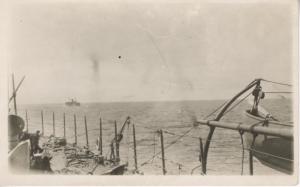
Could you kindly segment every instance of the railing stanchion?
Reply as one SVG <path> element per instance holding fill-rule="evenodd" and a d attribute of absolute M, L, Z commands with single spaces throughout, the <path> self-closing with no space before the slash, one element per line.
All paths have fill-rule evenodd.
<path fill-rule="evenodd" d="M 160 135 L 161 143 L 161 147 L 162 159 L 162 163 L 163 175 L 165 175 L 166 174 L 165 161 L 164 146 L 163 132 L 164 131 L 160 130 Z"/>
<path fill-rule="evenodd" d="M 76 120 L 76 116 L 74 113 L 74 131 L 75 141 L 75 145 L 77 145 L 77 127 Z"/>
<path fill-rule="evenodd" d="M 63 125 L 64 135 L 63 135 L 65 139 L 66 137 L 66 126 L 65 113 L 63 115 Z"/>
<path fill-rule="evenodd" d="M 135 130 L 135 126 L 133 123 L 133 138 L 134 152 L 134 159 L 135 169 L 137 172 L 138 168 L 137 161 L 137 157 L 136 142 L 136 137 Z"/>
<path fill-rule="evenodd" d="M 115 136 L 116 150 L 116 160 L 117 162 L 120 161 L 119 152 L 119 140 L 117 130 L 117 123 L 115 120 Z"/>
<path fill-rule="evenodd" d="M 85 115 L 84 117 L 85 128 L 86 140 L 86 145 L 88 149 L 89 147 L 88 134 L 87 124 L 87 120 Z"/>
<path fill-rule="evenodd" d="M 44 129 L 44 123 L 43 110 L 41 110 L 41 121 L 42 131 L 42 135 L 44 135 L 45 134 Z"/>
<path fill-rule="evenodd" d="M 199 160 L 201 163 L 202 174 L 205 174 L 205 170 L 204 172 L 203 169 L 205 165 L 205 159 L 203 159 L 204 152 L 203 149 L 203 145 L 202 138 L 199 138 L 200 142 L 200 151 Z"/>
<path fill-rule="evenodd" d="M 28 123 L 28 115 L 27 110 L 25 110 L 26 124 L 26 131 L 28 134 L 28 128 L 29 130 Z"/>
<path fill-rule="evenodd" d="M 98 149 L 100 151 L 100 155 L 104 154 L 103 153 L 102 146 L 102 120 L 100 117 L 99 129 L 100 127 L 100 131 L 99 134 L 100 132 L 99 136 Z"/>
<path fill-rule="evenodd" d="M 55 115 L 54 111 L 52 116 L 53 120 L 53 135 L 55 138 Z"/>

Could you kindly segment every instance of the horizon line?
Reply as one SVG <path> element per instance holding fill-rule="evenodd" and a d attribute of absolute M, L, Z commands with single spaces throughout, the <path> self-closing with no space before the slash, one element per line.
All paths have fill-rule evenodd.
<path fill-rule="evenodd" d="M 142 100 L 124 101 L 96 101 L 78 102 L 81 104 L 90 104 L 105 103 L 103 104 L 112 103 L 141 103 L 158 102 L 182 102 L 203 101 L 221 101 L 230 100 L 231 98 L 227 99 L 192 99 L 174 100 Z M 34 105 L 51 104 L 65 104 L 65 102 L 60 103 L 58 102 L 50 102 L 48 103 L 20 103 L 20 105 Z M 276 99 L 282 99 L 280 98 L 265 98 L 265 100 Z M 236 99 L 239 100 L 241 99 Z"/>

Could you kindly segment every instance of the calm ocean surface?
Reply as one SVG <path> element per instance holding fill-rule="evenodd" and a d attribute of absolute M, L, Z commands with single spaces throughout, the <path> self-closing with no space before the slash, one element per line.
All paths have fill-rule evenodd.
<path fill-rule="evenodd" d="M 164 143 L 166 147 L 186 131 L 193 126 L 193 119 L 202 119 L 217 107 L 225 101 L 220 100 L 214 101 L 143 102 L 97 103 L 84 103 L 79 107 L 69 107 L 62 104 L 28 105 L 19 105 L 19 114 L 25 121 L 25 110 L 28 110 L 28 116 L 29 132 L 33 132 L 37 130 L 41 130 L 41 109 L 44 113 L 44 117 L 45 135 L 51 135 L 53 122 L 52 117 L 52 112 L 55 112 L 55 128 L 56 136 L 63 136 L 63 113 L 66 113 L 66 136 L 69 143 L 74 142 L 74 124 L 73 115 L 76 114 L 77 120 L 77 128 L 79 145 L 85 145 L 84 117 L 86 114 L 88 127 L 90 149 L 96 149 L 96 140 L 99 135 L 99 118 L 102 117 L 104 155 L 109 156 L 109 146 L 110 142 L 114 136 L 114 120 L 116 120 L 118 125 L 119 130 L 128 115 L 132 118 L 131 122 L 136 125 L 138 165 L 150 159 L 156 153 L 160 151 L 160 140 L 158 135 L 155 130 L 162 129 L 172 133 L 164 133 Z M 242 161 L 242 151 L 241 140 L 238 132 L 229 130 L 217 129 L 215 132 L 208 156 L 207 175 L 238 175 L 241 173 Z M 208 131 L 208 127 L 204 126 L 195 127 L 189 134 L 165 150 L 166 164 L 167 174 L 174 175 L 190 175 L 192 169 L 199 165 L 199 137 L 206 138 Z M 291 101 L 286 99 L 277 99 L 275 100 L 264 100 L 263 105 L 267 110 L 271 111 L 272 115 L 284 121 L 292 121 L 292 115 Z M 132 127 L 125 129 L 123 139 L 121 143 L 121 160 L 125 162 L 129 161 L 129 168 L 133 168 L 133 154 Z M 145 175 L 161 175 L 162 173 L 160 156 L 139 168 Z M 242 111 L 250 106 L 245 102 L 226 115 L 223 119 L 225 121 L 242 122 L 243 118 Z M 261 164 L 255 159 L 254 166 L 254 175 L 260 175 L 284 175 Z M 244 169 L 244 174 L 249 174 L 248 156 L 248 152 L 245 150 Z M 200 168 L 196 168 L 193 174 L 200 175 Z M 179 164 L 181 164 L 181 169 L 179 169 Z"/>

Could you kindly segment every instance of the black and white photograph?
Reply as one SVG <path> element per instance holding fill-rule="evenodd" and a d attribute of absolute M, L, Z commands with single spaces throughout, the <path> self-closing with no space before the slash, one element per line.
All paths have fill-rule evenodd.
<path fill-rule="evenodd" d="M 189 185 L 216 184 L 227 178 L 226 182 L 219 184 L 264 185 L 294 185 L 298 183 L 298 83 L 298 1 L 294 0 L 102 0 L 80 1 L 76 0 L 27 0 L 23 1 L 2 1 L 0 29 L 1 71 L 1 177 L 6 185 L 34 184 L 45 185 L 78 185 L 75 181 L 80 179 L 81 185 L 100 184 L 129 185 Z"/>

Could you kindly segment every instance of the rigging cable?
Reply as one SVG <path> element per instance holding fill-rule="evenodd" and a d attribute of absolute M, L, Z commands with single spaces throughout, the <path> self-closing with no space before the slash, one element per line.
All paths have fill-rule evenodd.
<path fill-rule="evenodd" d="M 238 105 L 242 102 L 253 93 L 251 92 L 247 95 L 237 103 L 229 109 L 222 115 L 224 116 L 225 115 L 232 110 Z"/>
<path fill-rule="evenodd" d="M 213 111 L 211 113 L 204 117 L 204 119 L 206 119 L 211 116 L 225 105 L 228 101 L 226 101 L 218 107 Z"/>
<path fill-rule="evenodd" d="M 179 134 L 165 130 L 161 130 L 165 133 L 173 136 L 177 136 L 177 137 L 182 135 L 183 134 Z M 197 139 L 198 141 L 199 137 L 191 136 L 190 136 L 185 136 L 193 139 Z"/>
<path fill-rule="evenodd" d="M 193 127 L 190 128 L 190 129 L 185 132 L 185 133 L 180 136 L 175 140 L 173 141 L 168 145 L 164 148 L 165 150 L 169 148 L 182 138 L 186 135 L 193 129 L 195 128 Z M 148 162 L 152 160 L 152 159 L 157 156 L 162 152 L 160 151 L 157 153 L 152 157 L 146 161 L 141 164 L 141 166 L 145 166 L 143 165 L 148 164 Z"/>
<path fill-rule="evenodd" d="M 290 162 L 294 162 L 294 160 L 292 159 L 287 158 L 279 156 L 264 152 L 256 150 L 257 149 L 251 148 L 245 148 L 245 150 L 251 151 L 266 155 L 267 156 L 269 156 L 283 160 L 290 161 Z"/>
<path fill-rule="evenodd" d="M 264 79 L 260 79 L 263 81 L 272 83 L 280 85 L 288 86 L 292 87 L 292 85 L 290 84 L 279 82 L 272 81 Z"/>
<path fill-rule="evenodd" d="M 153 139 L 153 160 L 152 158 L 151 163 L 153 163 L 155 157 L 156 151 L 156 141 L 155 136 L 156 138 L 156 132 L 152 133 L 154 134 Z"/>
<path fill-rule="evenodd" d="M 291 93 L 291 94 L 295 92 L 285 91 L 268 91 L 263 93 Z"/>

